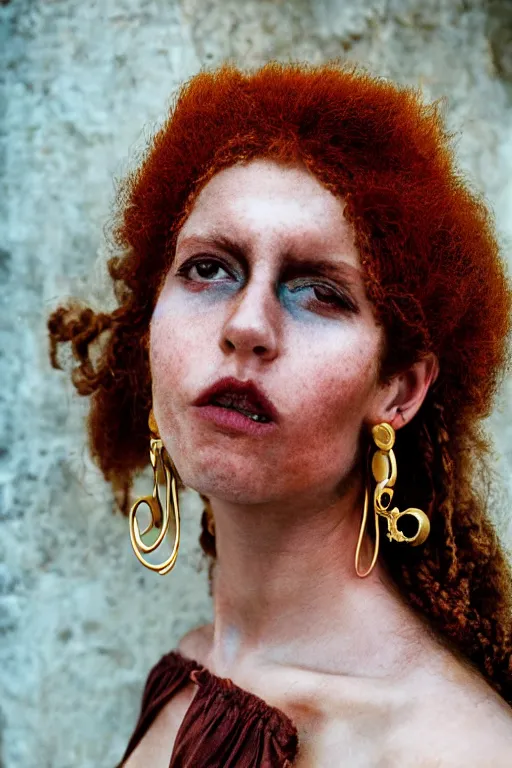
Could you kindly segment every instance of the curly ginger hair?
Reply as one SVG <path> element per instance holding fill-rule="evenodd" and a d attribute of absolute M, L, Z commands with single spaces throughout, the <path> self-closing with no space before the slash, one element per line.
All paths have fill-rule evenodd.
<path fill-rule="evenodd" d="M 433 351 L 439 359 L 440 373 L 415 418 L 401 429 L 394 449 L 401 476 L 394 499 L 400 509 L 413 505 L 427 511 L 432 533 L 422 547 L 414 548 L 382 540 L 381 558 L 405 599 L 429 620 L 443 639 L 473 664 L 508 703 L 512 705 L 512 573 L 488 512 L 491 444 L 480 423 L 490 413 L 499 384 L 509 368 L 512 290 L 500 257 L 492 214 L 456 168 L 453 150 L 437 104 L 424 105 L 418 92 L 334 62 L 321 65 L 271 63 L 246 74 L 230 64 L 198 74 L 182 86 L 163 125 L 149 142 L 139 165 L 119 186 L 113 230 L 114 252 L 107 263 L 118 305 L 112 312 L 97 312 L 73 300 L 53 311 L 48 322 L 53 366 L 59 368 L 58 344 L 70 341 L 76 363 L 71 376 L 78 393 L 91 397 L 88 431 L 91 454 L 114 489 L 120 510 L 128 514 L 133 475 L 148 464 L 148 416 L 151 405 L 151 378 L 148 347 L 149 325 L 158 294 L 174 255 L 177 234 L 200 190 L 217 171 L 262 156 L 282 162 L 302 161 L 328 189 L 345 200 L 345 216 L 354 229 L 368 296 L 387 339 L 380 372 L 383 381 Z M 200 543 L 213 565 L 216 541 L 207 524 L 212 511 L 204 495 L 205 508 Z M 93 362 L 91 346 L 102 335 L 100 356 Z"/>

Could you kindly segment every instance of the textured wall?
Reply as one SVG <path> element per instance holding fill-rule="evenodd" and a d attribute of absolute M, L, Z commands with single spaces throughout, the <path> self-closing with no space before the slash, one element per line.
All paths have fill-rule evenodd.
<path fill-rule="evenodd" d="M 149 668 L 189 628 L 210 619 L 207 583 L 197 544 L 201 506 L 197 495 L 188 490 L 183 507 L 183 543 L 177 567 L 166 579 L 149 572 L 137 562 L 130 547 L 126 520 L 112 513 L 113 498 L 86 454 L 83 426 L 87 403 L 76 397 L 66 377 L 49 369 L 44 319 L 60 298 L 72 294 L 103 300 L 109 295 L 102 282 L 102 229 L 108 217 L 114 178 L 120 176 L 163 116 L 177 83 L 200 69 L 229 57 L 244 65 L 257 65 L 270 58 L 321 61 L 334 55 L 362 62 L 375 72 L 405 83 L 421 84 L 428 99 L 447 95 L 446 118 L 457 134 L 460 161 L 493 204 L 507 255 L 512 241 L 512 4 L 507 0 L 257 0 L 32 0 L 0 2 L 2 66 L 7 98 L 3 102 L 1 214 L 6 223 L 0 245 L 1 336 L 0 529 L 0 763 L 7 768 L 110 768 L 119 760 L 138 712 L 142 684 Z M 509 483 L 512 466 L 512 385 L 508 380 L 491 426 L 498 446 L 497 466 Z M 140 492 L 149 492 L 148 474 L 137 481 Z"/>

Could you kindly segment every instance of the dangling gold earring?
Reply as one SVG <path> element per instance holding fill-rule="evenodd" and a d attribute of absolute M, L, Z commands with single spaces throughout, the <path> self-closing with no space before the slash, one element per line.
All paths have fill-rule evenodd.
<path fill-rule="evenodd" d="M 363 514 L 355 556 L 355 567 L 357 575 L 362 578 L 368 576 L 374 568 L 378 555 L 380 539 L 379 522 L 378 515 L 386 518 L 388 530 L 387 536 L 390 541 L 407 542 L 414 546 L 422 544 L 428 536 L 430 531 L 430 522 L 425 512 L 416 508 L 409 508 L 400 513 L 398 507 L 388 510 L 394 493 L 393 487 L 397 477 L 397 468 L 395 455 L 392 449 L 395 441 L 395 431 L 390 424 L 384 422 L 372 427 L 372 435 L 378 450 L 374 453 L 371 466 L 376 485 L 374 492 L 375 545 L 371 563 L 366 572 L 361 572 L 359 566 L 360 552 L 365 531 L 368 510 L 369 484 L 366 482 Z M 398 527 L 398 521 L 408 515 L 416 520 L 417 530 L 413 536 L 407 537 Z"/>
<path fill-rule="evenodd" d="M 148 425 L 152 434 L 150 441 L 150 458 L 153 469 L 154 478 L 152 495 L 139 498 L 132 506 L 129 516 L 129 527 L 131 543 L 137 558 L 146 567 L 163 575 L 167 574 L 174 566 L 177 558 L 180 540 L 180 519 L 176 475 L 176 470 L 159 436 L 152 409 L 149 415 Z M 171 495 L 172 493 L 172 510 L 174 515 L 176 528 L 174 545 L 170 557 L 160 565 L 153 564 L 144 559 L 141 553 L 148 553 L 154 551 L 162 542 L 168 532 L 170 517 Z M 151 515 L 151 521 L 146 529 L 141 533 L 136 516 L 137 509 L 144 503 L 148 505 Z M 159 467 L 163 468 L 165 475 L 165 508 L 163 511 L 158 491 L 158 477 Z M 154 526 L 162 529 L 154 543 L 150 545 L 145 544 L 141 537 L 149 532 Z"/>

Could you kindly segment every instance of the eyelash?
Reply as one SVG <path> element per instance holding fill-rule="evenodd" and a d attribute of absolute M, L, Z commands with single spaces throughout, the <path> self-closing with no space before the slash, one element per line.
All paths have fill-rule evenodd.
<path fill-rule="evenodd" d="M 323 302 L 319 299 L 316 299 L 320 305 L 331 309 L 337 307 L 351 311 L 355 311 L 353 304 L 348 298 L 341 295 L 335 291 L 332 287 L 327 284 L 321 283 L 314 283 L 303 286 L 313 288 L 317 287 L 332 291 L 330 298 L 334 303 Z M 193 279 L 187 276 L 192 267 L 201 264 L 214 264 L 223 269 L 230 274 L 232 273 L 223 262 L 216 258 L 204 257 L 195 258 L 186 262 L 178 269 L 176 274 L 184 277 L 185 280 L 193 282 Z M 202 279 L 210 282 L 208 279 L 203 277 Z"/>

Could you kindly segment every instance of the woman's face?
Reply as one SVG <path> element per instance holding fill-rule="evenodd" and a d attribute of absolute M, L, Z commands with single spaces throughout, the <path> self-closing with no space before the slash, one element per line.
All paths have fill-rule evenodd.
<path fill-rule="evenodd" d="M 238 503 L 260 503 L 290 500 L 309 493 L 335 501 L 337 488 L 357 462 L 360 433 L 365 422 L 372 423 L 379 389 L 378 372 L 383 336 L 365 294 L 359 258 L 351 229 L 343 217 L 343 202 L 326 189 L 305 167 L 261 159 L 227 168 L 217 174 L 204 186 L 178 236 L 175 257 L 155 307 L 150 330 L 150 358 L 153 387 L 153 408 L 160 435 L 184 483 L 204 494 Z M 253 435 L 231 432 L 198 417 L 198 408 L 191 404 L 204 389 L 225 375 L 255 382 L 275 405 L 280 419 L 266 434 Z"/>

